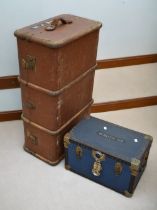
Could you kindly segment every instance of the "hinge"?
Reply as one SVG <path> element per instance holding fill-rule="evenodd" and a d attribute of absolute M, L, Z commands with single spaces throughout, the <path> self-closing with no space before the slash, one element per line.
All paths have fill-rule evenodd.
<path fill-rule="evenodd" d="M 68 133 L 66 133 L 64 137 L 64 148 L 68 148 L 68 146 L 70 143 L 70 134 Z"/>
<path fill-rule="evenodd" d="M 134 157 L 131 161 L 131 165 L 130 168 L 132 177 L 133 176 L 137 176 L 138 175 L 138 171 L 140 166 L 141 161 L 135 158 Z"/>

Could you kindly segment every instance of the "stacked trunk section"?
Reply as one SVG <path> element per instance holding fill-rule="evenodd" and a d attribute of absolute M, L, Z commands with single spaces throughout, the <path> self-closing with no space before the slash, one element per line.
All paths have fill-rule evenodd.
<path fill-rule="evenodd" d="M 94 76 L 96 64 L 96 58 L 99 30 L 101 26 L 101 23 L 70 15 L 63 15 L 32 25 L 16 31 L 15 34 L 17 37 L 19 60 L 20 72 L 19 81 L 21 85 L 22 101 L 23 111 L 22 118 L 24 122 L 25 140 L 24 149 L 41 159 L 53 165 L 57 164 L 64 157 L 63 140 L 64 134 L 68 131 L 81 119 L 89 115 L 92 102 L 92 96 Z"/>

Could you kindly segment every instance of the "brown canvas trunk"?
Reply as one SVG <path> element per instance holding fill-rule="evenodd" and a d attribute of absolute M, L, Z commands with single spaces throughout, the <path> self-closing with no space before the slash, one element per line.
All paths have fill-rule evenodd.
<path fill-rule="evenodd" d="M 22 117 L 24 124 L 25 140 L 24 149 L 35 156 L 48 163 L 52 165 L 56 165 L 59 161 L 63 159 L 64 155 L 63 138 L 66 132 L 67 132 L 77 123 L 83 118 L 84 118 L 90 114 L 90 109 L 92 101 L 88 104 L 74 116 L 69 120 L 66 124 L 56 131 L 52 131 L 45 128 L 31 121 L 23 116 Z"/>
<path fill-rule="evenodd" d="M 25 132 L 25 143 L 24 148 L 28 151 L 49 163 L 54 164 L 60 161 L 63 156 L 63 136 L 75 123 L 88 114 L 91 106 L 94 75 L 96 64 L 96 59 L 99 30 L 101 26 L 101 23 L 72 15 L 61 15 L 54 18 L 49 19 L 32 25 L 18 30 L 14 33 L 17 38 L 19 60 L 20 74 L 19 80 L 21 85 L 23 112 L 23 116 Z"/>
<path fill-rule="evenodd" d="M 23 115 L 34 122 L 47 128 L 51 130 L 56 130 L 63 125 L 91 101 L 92 97 L 93 82 L 94 76 L 94 68 L 88 71 L 87 74 L 82 75 L 77 81 L 74 81 L 74 84 L 69 85 L 64 91 L 59 91 L 58 93 L 50 91 L 44 92 L 43 89 L 39 90 L 32 83 L 28 83 L 23 80 L 19 79 L 21 83 L 22 98 L 23 110 Z"/>

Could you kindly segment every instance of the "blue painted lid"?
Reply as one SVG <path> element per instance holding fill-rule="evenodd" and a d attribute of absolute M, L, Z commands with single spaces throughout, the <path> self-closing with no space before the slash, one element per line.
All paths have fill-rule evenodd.
<path fill-rule="evenodd" d="M 151 145 L 152 139 L 152 137 L 148 135 L 135 131 L 114 124 L 109 122 L 98 119 L 94 117 L 89 117 L 89 118 L 81 120 L 70 132 L 70 134 L 71 140 L 75 140 L 74 141 L 85 145 L 90 147 L 94 149 L 122 160 L 124 161 L 131 162 L 131 159 L 134 158 L 141 160 L 142 157 L 147 148 Z"/>

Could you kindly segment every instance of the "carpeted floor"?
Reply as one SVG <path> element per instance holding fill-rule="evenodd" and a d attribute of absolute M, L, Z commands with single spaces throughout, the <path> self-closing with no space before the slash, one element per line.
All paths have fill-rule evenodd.
<path fill-rule="evenodd" d="M 23 150 L 24 137 L 22 121 L 16 121 L 0 123 L 0 210 L 66 210 L 127 210 L 157 210 L 157 180 L 156 182 L 157 171 L 157 106 L 149 107 L 111 112 L 94 114 L 93 115 L 99 118 L 139 131 L 152 135 L 154 139 L 150 153 L 147 167 L 138 185 L 132 198 L 127 198 L 111 190 L 64 169 L 64 160 L 58 165 L 53 167 L 37 159 Z M 156 70 L 157 64 L 144 65 L 132 67 L 128 67 L 128 70 L 123 71 L 118 68 L 111 71 L 97 71 L 95 80 L 94 93 L 95 101 L 105 101 L 112 100 L 157 94 L 157 77 Z"/>
<path fill-rule="evenodd" d="M 63 210 L 67 209 L 72 210 L 88 210 L 86 209 L 95 210 L 95 209 L 102 210 L 106 209 L 109 210 L 116 209 L 127 210 L 156 210 L 157 202 L 157 183 L 156 179 L 157 171 L 157 166 L 156 162 L 157 158 L 157 106 L 143 108 L 119 111 L 98 114 L 94 114 L 94 116 L 116 123 L 126 127 L 150 134 L 154 137 L 154 141 L 151 150 L 146 170 L 142 177 L 132 198 L 127 198 L 111 190 L 64 169 L 64 161 L 55 167 L 53 167 L 37 159 L 23 150 L 24 137 L 23 130 L 22 121 L 16 121 L 0 123 L 0 210 L 35 210 L 33 209 L 42 210 Z"/>

